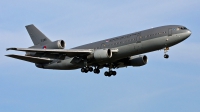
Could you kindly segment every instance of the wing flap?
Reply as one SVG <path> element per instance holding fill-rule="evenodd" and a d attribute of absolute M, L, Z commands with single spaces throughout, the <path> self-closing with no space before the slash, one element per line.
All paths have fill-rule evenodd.
<path fill-rule="evenodd" d="M 21 60 L 26 61 L 33 63 L 48 63 L 52 61 L 51 59 L 47 58 L 41 58 L 37 57 L 25 56 L 18 55 L 10 54 L 11 55 L 6 55 L 6 56 L 14 58 Z"/>

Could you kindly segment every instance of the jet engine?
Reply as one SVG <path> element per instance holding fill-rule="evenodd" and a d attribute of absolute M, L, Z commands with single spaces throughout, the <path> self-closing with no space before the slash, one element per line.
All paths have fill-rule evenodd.
<path fill-rule="evenodd" d="M 112 57 L 112 53 L 111 49 L 98 49 L 96 50 L 95 50 L 93 54 L 90 55 L 86 58 L 90 59 L 94 59 L 98 60 L 103 59 L 107 59 Z"/>
<path fill-rule="evenodd" d="M 65 41 L 61 40 L 56 40 L 58 41 L 51 42 L 44 45 L 38 45 L 30 47 L 30 48 L 34 48 L 47 49 L 64 49 L 65 47 Z M 33 56 L 37 53 L 35 52 L 26 52 L 26 54 L 24 55 L 29 56 Z"/>
<path fill-rule="evenodd" d="M 42 47 L 46 48 L 45 47 L 48 49 L 64 49 L 65 47 L 65 42 L 62 40 L 58 40 L 47 44 Z"/>
<path fill-rule="evenodd" d="M 145 55 L 139 55 L 137 56 L 132 56 L 129 58 L 128 65 L 133 66 L 142 66 L 146 64 L 147 64 L 148 60 L 147 56 Z"/>

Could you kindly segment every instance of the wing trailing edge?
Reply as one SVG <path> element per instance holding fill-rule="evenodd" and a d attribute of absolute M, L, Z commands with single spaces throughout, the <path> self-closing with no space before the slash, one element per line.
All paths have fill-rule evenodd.
<path fill-rule="evenodd" d="M 48 63 L 54 61 L 48 58 L 32 57 L 30 56 L 24 56 L 11 54 L 9 55 L 4 55 L 12 58 L 14 58 L 25 61 L 33 63 L 42 63 L 40 64 L 44 63 Z"/>

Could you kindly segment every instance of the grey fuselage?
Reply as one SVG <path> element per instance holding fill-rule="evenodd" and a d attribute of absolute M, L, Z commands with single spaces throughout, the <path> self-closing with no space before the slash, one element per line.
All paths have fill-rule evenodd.
<path fill-rule="evenodd" d="M 99 64 L 97 65 L 102 65 L 106 63 L 112 63 L 118 60 L 132 56 L 141 54 L 158 50 L 175 45 L 181 42 L 187 38 L 191 35 L 191 31 L 186 28 L 186 27 L 178 25 L 170 25 L 166 26 L 163 26 L 150 29 L 133 33 L 128 34 L 108 39 L 88 44 L 80 46 L 71 49 L 99 49 L 114 48 L 118 49 L 118 52 L 113 55 L 112 58 L 107 59 L 103 60 L 97 60 L 90 63 L 93 66 Z M 49 64 L 44 65 L 44 69 L 53 69 L 68 70 L 81 68 L 82 67 L 75 64 L 72 64 L 71 62 L 73 58 L 66 57 L 65 59 L 58 63 L 54 62 Z"/>

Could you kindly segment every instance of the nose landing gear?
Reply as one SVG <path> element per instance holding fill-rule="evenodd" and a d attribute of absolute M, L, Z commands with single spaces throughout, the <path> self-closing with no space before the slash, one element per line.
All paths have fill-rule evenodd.
<path fill-rule="evenodd" d="M 165 53 L 164 58 L 168 59 L 166 58 L 169 58 L 169 56 L 170 55 L 166 54 Z"/>
<path fill-rule="evenodd" d="M 166 47 L 164 50 L 164 58 L 168 59 L 169 57 L 169 55 L 165 53 L 167 53 L 169 49 L 169 47 Z"/>

